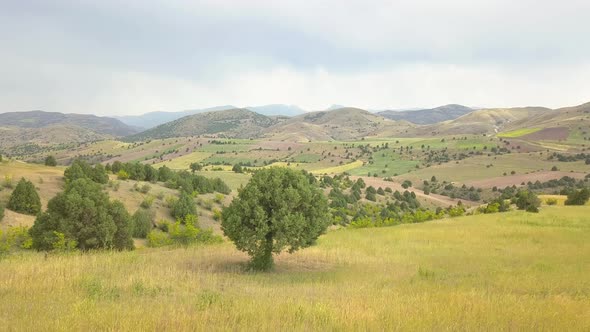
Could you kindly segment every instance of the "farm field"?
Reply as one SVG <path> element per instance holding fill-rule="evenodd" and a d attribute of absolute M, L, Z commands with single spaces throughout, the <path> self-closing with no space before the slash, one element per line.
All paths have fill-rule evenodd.
<path fill-rule="evenodd" d="M 173 329 L 178 330 L 352 330 L 381 329 L 396 330 L 590 330 L 590 282 L 587 277 L 590 267 L 588 207 L 544 207 L 539 215 L 520 212 L 471 216 L 397 227 L 332 231 L 318 239 L 318 245 L 290 255 L 280 255 L 273 273 L 245 273 L 246 256 L 236 251 L 230 243 L 200 247 L 137 250 L 133 252 L 99 252 L 83 254 L 59 255 L 28 252 L 11 256 L 2 261 L 0 272 L 0 320 L 4 326 L 12 326 L 24 330 L 117 330 L 121 331 Z"/>

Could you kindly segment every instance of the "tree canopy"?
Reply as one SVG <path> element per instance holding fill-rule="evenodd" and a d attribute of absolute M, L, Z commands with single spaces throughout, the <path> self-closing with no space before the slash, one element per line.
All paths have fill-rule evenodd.
<path fill-rule="evenodd" d="M 30 232 L 33 239 L 33 248 L 40 250 L 49 250 L 54 249 L 56 243 L 65 237 L 68 242 L 72 242 L 81 250 L 98 249 L 133 249 L 132 237 L 131 218 L 121 202 L 117 201 L 110 201 L 108 195 L 101 190 L 101 186 L 87 178 L 80 178 L 67 183 L 64 192 L 58 194 L 48 202 L 48 210 L 38 216 Z"/>
<path fill-rule="evenodd" d="M 57 165 L 57 162 L 54 156 L 52 155 L 50 155 L 46 157 L 44 162 L 46 166 L 51 166 L 53 167 Z"/>
<path fill-rule="evenodd" d="M 40 198 L 33 183 L 23 178 L 21 178 L 11 195 L 8 203 L 7 208 L 13 211 L 24 214 L 35 215 L 41 211 L 41 203 Z"/>
<path fill-rule="evenodd" d="M 301 172 L 285 168 L 271 167 L 256 172 L 247 185 L 240 190 L 238 195 L 222 213 L 222 229 L 225 235 L 233 241 L 239 250 L 247 252 L 252 258 L 252 268 L 260 270 L 269 270 L 273 264 L 273 253 L 277 254 L 285 250 L 291 253 L 299 249 L 312 245 L 319 236 L 324 233 L 330 222 L 327 201 L 322 191 L 315 185 Z"/>

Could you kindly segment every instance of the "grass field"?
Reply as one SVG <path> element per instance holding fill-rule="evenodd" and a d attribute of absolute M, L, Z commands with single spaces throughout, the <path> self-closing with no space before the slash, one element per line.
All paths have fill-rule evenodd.
<path fill-rule="evenodd" d="M 504 132 L 497 134 L 497 137 L 508 138 L 515 138 L 524 136 L 538 131 L 542 129 L 543 128 L 524 128 L 520 129 L 506 132 Z"/>
<path fill-rule="evenodd" d="M 243 271 L 247 258 L 228 243 L 206 247 L 147 249 L 121 253 L 111 252 L 48 256 L 31 252 L 10 256 L 0 262 L 0 325 L 9 330 L 115 330 L 119 331 L 154 330 L 406 330 L 523 330 L 586 331 L 590 329 L 590 256 L 588 207 L 545 207 L 540 214 L 513 212 L 504 214 L 482 215 L 387 228 L 333 231 L 319 239 L 318 245 L 291 255 L 280 255 L 275 272 L 255 274 Z"/>

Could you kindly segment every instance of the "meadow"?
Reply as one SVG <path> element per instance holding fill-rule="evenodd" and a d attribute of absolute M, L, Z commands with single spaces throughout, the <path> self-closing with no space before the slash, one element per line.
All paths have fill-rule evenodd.
<path fill-rule="evenodd" d="M 230 243 L 202 247 L 145 249 L 128 252 L 102 252 L 67 254 L 17 253 L 0 261 L 0 326 L 8 330 L 176 330 L 485 330 L 550 330 L 569 331 L 590 329 L 590 245 L 587 240 L 590 235 L 589 207 L 544 207 L 539 214 L 519 212 L 472 216 L 385 228 L 333 230 L 320 238 L 317 245 L 291 255 L 278 256 L 276 269 L 269 273 L 253 273 L 245 270 L 247 256 L 236 251 Z"/>

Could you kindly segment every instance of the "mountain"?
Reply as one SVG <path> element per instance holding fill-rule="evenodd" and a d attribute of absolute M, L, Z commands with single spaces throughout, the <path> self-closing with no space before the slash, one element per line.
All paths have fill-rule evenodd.
<path fill-rule="evenodd" d="M 228 110 L 215 111 L 186 116 L 134 135 L 125 138 L 131 141 L 153 139 L 175 137 L 183 137 L 203 135 L 215 135 L 234 138 L 246 138 L 257 137 L 267 128 L 279 122 L 278 118 L 269 117 L 264 115 L 253 112 L 247 109 L 232 109 Z"/>
<path fill-rule="evenodd" d="M 29 112 L 12 112 L 0 114 L 0 149 L 5 153 L 17 155 L 42 151 L 47 147 L 52 145 L 77 143 L 109 139 L 130 135 L 139 132 L 136 128 L 131 127 L 113 118 L 79 114 L 66 114 L 54 112 L 31 111 Z"/>
<path fill-rule="evenodd" d="M 380 137 L 402 132 L 413 125 L 401 121 L 399 122 L 392 121 L 358 108 L 342 108 L 329 111 L 321 111 L 308 113 L 288 119 L 273 126 L 265 130 L 265 137 L 277 140 L 303 141 L 310 140 L 346 140 L 374 136 Z"/>
<path fill-rule="evenodd" d="M 305 113 L 305 111 L 299 107 L 295 105 L 273 104 L 269 105 L 249 107 L 245 108 L 252 111 L 263 115 L 270 116 L 286 116 L 290 117 L 300 115 Z"/>
<path fill-rule="evenodd" d="M 26 112 L 10 112 L 0 114 L 0 125 L 4 127 L 31 128 L 44 128 L 52 126 L 74 126 L 89 130 L 95 133 L 99 134 L 115 136 L 126 136 L 137 132 L 137 129 L 129 126 L 116 119 L 108 117 L 99 117 L 94 115 L 78 114 L 66 114 L 55 112 L 32 111 Z"/>
<path fill-rule="evenodd" d="M 177 112 L 164 112 L 160 111 L 147 113 L 142 115 L 132 116 L 116 116 L 116 118 L 128 125 L 139 127 L 144 129 L 148 129 L 186 116 L 195 114 L 222 110 L 235 109 L 236 107 L 229 105 L 224 106 L 218 106 L 210 108 L 189 110 Z"/>
<path fill-rule="evenodd" d="M 529 123 L 540 117 L 555 114 L 555 111 L 547 108 L 539 107 L 524 107 L 518 108 L 484 109 L 471 112 L 455 119 L 434 124 L 419 127 L 410 134 L 419 136 L 424 135 L 443 135 L 466 134 L 490 134 L 522 127 L 528 127 Z"/>
<path fill-rule="evenodd" d="M 473 109 L 465 106 L 455 104 L 451 104 L 430 109 L 411 110 L 401 111 L 389 110 L 378 112 L 379 115 L 392 120 L 405 120 L 414 124 L 427 125 L 454 119 L 474 111 Z"/>

